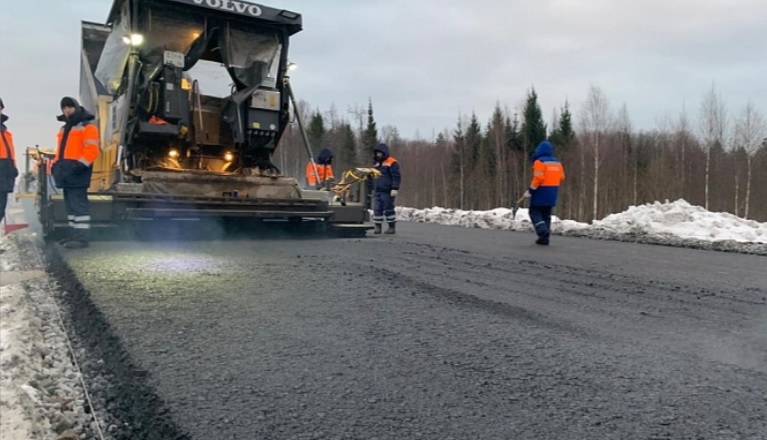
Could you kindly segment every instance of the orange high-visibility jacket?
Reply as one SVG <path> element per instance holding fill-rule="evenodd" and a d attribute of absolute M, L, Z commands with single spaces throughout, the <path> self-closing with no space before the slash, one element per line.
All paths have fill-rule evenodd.
<path fill-rule="evenodd" d="M 0 139 L 0 159 L 10 159 L 15 162 L 15 149 L 14 145 L 13 136 L 11 132 L 7 129 L 2 131 Z M 10 152 L 10 158 L 8 155 L 8 149 Z M 6 141 L 7 145 L 8 148 L 6 148 Z M 2 141 L 4 137 L 5 141 Z"/>
<path fill-rule="evenodd" d="M 16 178 L 18 174 L 18 170 L 15 166 L 15 154 L 13 141 L 13 137 L 10 131 L 5 130 L 4 127 L 0 127 L 0 151 L 0 193 L 6 193 L 13 192 Z"/>
<path fill-rule="evenodd" d="M 306 167 L 306 176 L 309 186 L 317 186 L 317 178 L 312 168 L 314 166 L 320 179 L 320 183 L 324 183 L 326 181 L 334 178 L 332 167 L 331 165 L 321 165 L 310 161 Z"/>
<path fill-rule="evenodd" d="M 61 152 L 61 148 L 57 148 L 56 153 L 55 162 L 61 159 L 80 160 L 82 159 L 91 165 L 98 157 L 100 149 L 99 146 L 100 141 L 98 128 L 93 123 L 81 123 L 72 127 L 67 138 L 67 142 L 63 150 L 63 157 L 60 157 Z M 64 129 L 62 126 L 57 135 L 57 146 L 61 145 Z"/>
<path fill-rule="evenodd" d="M 534 190 L 542 186 L 545 187 L 559 187 L 561 182 L 565 180 L 565 175 L 564 170 L 560 162 L 555 160 L 549 161 L 535 160 L 533 168 L 533 176 L 530 188 Z"/>
<path fill-rule="evenodd" d="M 565 173 L 562 164 L 552 156 L 543 156 L 535 160 L 533 166 L 533 177 L 529 189 L 532 195 L 530 202 L 530 206 L 555 206 L 557 201 L 559 186 L 565 179 Z"/>

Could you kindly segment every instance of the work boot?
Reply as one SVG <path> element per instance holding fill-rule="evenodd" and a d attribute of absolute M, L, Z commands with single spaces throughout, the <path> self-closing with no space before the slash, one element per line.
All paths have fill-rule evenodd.
<path fill-rule="evenodd" d="M 70 241 L 65 242 L 64 247 L 68 249 L 76 249 L 85 248 L 89 247 L 89 242 L 85 241 L 77 240 L 70 240 Z"/>
<path fill-rule="evenodd" d="M 549 233 L 547 233 L 540 236 L 539 237 L 536 241 L 535 243 L 539 245 L 549 246 Z"/>
<path fill-rule="evenodd" d="M 380 223 L 376 223 L 375 225 L 374 223 L 374 229 L 373 233 L 376 234 L 381 234 L 382 232 L 382 226 Z"/>
<path fill-rule="evenodd" d="M 395 234 L 396 232 L 395 225 L 397 224 L 394 222 L 389 222 L 388 224 L 388 228 L 385 233 L 386 234 Z"/>

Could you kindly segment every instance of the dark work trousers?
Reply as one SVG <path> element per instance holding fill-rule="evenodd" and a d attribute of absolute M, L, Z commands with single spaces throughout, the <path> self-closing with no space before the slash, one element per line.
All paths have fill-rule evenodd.
<path fill-rule="evenodd" d="M 72 229 L 72 240 L 88 242 L 90 239 L 90 232 L 91 220 L 89 207 L 89 203 L 87 195 L 87 188 L 64 188 L 63 190 L 66 209 L 67 210 L 69 225 Z"/>
<path fill-rule="evenodd" d="M 549 206 L 531 206 L 529 209 L 529 213 L 531 221 L 539 238 L 546 240 L 549 238 L 551 225 L 551 216 L 553 207 Z"/>
<path fill-rule="evenodd" d="M 7 206 L 8 198 L 8 194 L 9 193 L 0 191 L 0 222 L 4 219 Z"/>
<path fill-rule="evenodd" d="M 382 225 L 384 219 L 392 227 L 396 221 L 395 204 L 395 199 L 391 197 L 390 192 L 383 192 L 377 191 L 375 194 L 375 198 L 373 220 L 374 224 Z"/>

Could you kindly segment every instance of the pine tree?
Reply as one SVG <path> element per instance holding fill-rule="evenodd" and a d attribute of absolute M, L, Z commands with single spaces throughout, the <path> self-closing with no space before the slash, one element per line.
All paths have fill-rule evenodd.
<path fill-rule="evenodd" d="M 505 124 L 506 144 L 509 154 L 509 163 L 510 173 L 509 180 L 511 184 L 509 190 L 513 194 L 517 194 L 521 188 L 526 188 L 525 177 L 525 170 L 528 166 L 524 153 L 524 147 L 523 136 L 520 127 L 520 122 L 517 114 L 515 112 L 513 120 L 507 116 Z"/>
<path fill-rule="evenodd" d="M 324 119 L 318 110 L 313 115 L 307 129 L 307 135 L 313 154 L 318 154 L 320 150 L 324 147 L 323 144 L 325 140 L 326 131 L 324 125 Z"/>
<path fill-rule="evenodd" d="M 506 198 L 508 173 L 508 156 L 506 148 L 506 131 L 504 115 L 499 103 L 496 103 L 495 109 L 488 125 L 487 140 L 493 154 L 493 159 L 489 166 L 489 172 L 495 176 L 494 185 L 494 195 L 495 199 L 490 202 L 495 206 L 501 206 Z"/>
<path fill-rule="evenodd" d="M 485 132 L 482 135 L 479 150 L 479 156 L 475 174 L 476 178 L 476 190 L 478 195 L 476 198 L 479 204 L 476 208 L 485 209 L 494 207 L 495 198 L 497 182 L 494 180 L 496 177 L 497 158 L 493 136 L 492 120 L 487 124 Z"/>
<path fill-rule="evenodd" d="M 566 101 L 561 113 L 559 124 L 559 131 L 565 143 L 571 143 L 576 141 L 576 135 L 573 126 L 572 118 L 572 114 L 569 108 L 569 102 Z"/>
<path fill-rule="evenodd" d="M 523 181 L 528 181 L 528 170 L 527 161 L 531 153 L 541 141 L 545 140 L 547 135 L 547 130 L 546 125 L 543 121 L 542 114 L 534 88 L 531 88 L 523 112 L 524 121 L 522 127 L 523 153 L 523 162 L 522 171 Z"/>
<path fill-rule="evenodd" d="M 482 130 L 477 117 L 475 113 L 473 113 L 465 133 L 464 141 L 468 156 L 467 171 L 466 175 L 473 177 L 468 185 L 465 186 L 466 201 L 469 202 L 467 207 L 471 209 L 477 209 L 478 207 L 481 182 L 476 181 L 477 171 L 482 169 L 480 160 L 483 141 L 483 137 Z"/>
<path fill-rule="evenodd" d="M 507 115 L 505 123 L 506 143 L 508 150 L 515 152 L 519 152 L 523 150 L 523 144 L 522 135 L 520 131 L 520 124 L 517 113 L 512 121 Z"/>
<path fill-rule="evenodd" d="M 550 138 L 556 149 L 556 151 L 564 153 L 570 149 L 576 143 L 576 135 L 573 127 L 572 114 L 569 108 L 569 104 L 567 100 L 562 108 L 557 127 L 554 130 Z"/>
<path fill-rule="evenodd" d="M 451 159 L 452 172 L 455 177 L 452 181 L 456 183 L 456 192 L 458 196 L 457 205 L 459 209 L 465 209 L 466 191 L 466 178 L 469 171 L 469 155 L 462 123 L 461 116 L 459 115 L 457 126 L 453 133 L 453 138 L 455 145 L 455 149 Z"/>
<path fill-rule="evenodd" d="M 490 137 L 493 130 L 492 122 L 489 122 L 481 138 L 479 154 L 479 163 L 484 171 L 491 172 L 495 170 L 497 157 L 495 150 L 494 140 Z"/>
<path fill-rule="evenodd" d="M 436 146 L 441 147 L 445 146 L 447 144 L 447 140 L 443 132 L 439 132 L 437 136 L 435 143 Z"/>
<path fill-rule="evenodd" d="M 351 168 L 357 165 L 358 161 L 356 149 L 356 139 L 354 131 L 349 123 L 344 122 L 340 127 L 341 143 L 338 148 L 338 164 L 344 169 Z"/>
<path fill-rule="evenodd" d="M 473 170 L 479 161 L 481 145 L 482 143 L 482 131 L 477 116 L 473 112 L 469 125 L 466 130 L 465 137 L 466 145 L 469 155 L 469 167 Z"/>
<path fill-rule="evenodd" d="M 543 120 L 541 109 L 538 102 L 537 95 L 533 87 L 528 95 L 526 103 L 523 111 L 524 119 L 522 130 L 526 150 L 530 150 L 538 145 L 542 141 L 546 139 L 547 135 L 547 127 Z"/>
<path fill-rule="evenodd" d="M 375 121 L 374 118 L 372 100 L 369 100 L 367 125 L 366 129 L 364 133 L 362 146 L 363 154 L 368 154 L 372 155 L 372 151 L 378 143 L 379 139 Z"/>

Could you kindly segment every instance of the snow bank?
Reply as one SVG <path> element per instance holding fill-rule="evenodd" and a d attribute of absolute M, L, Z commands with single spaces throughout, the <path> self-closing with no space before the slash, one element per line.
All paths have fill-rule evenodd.
<path fill-rule="evenodd" d="M 729 240 L 744 243 L 758 243 L 767 244 L 767 224 L 741 218 L 729 213 L 716 213 L 710 212 L 701 207 L 692 205 L 682 199 L 669 203 L 662 203 L 658 202 L 637 206 L 632 206 L 624 212 L 607 216 L 602 220 L 593 222 L 592 227 L 616 233 L 639 233 L 658 236 L 671 236 L 679 238 L 712 241 L 725 241 Z"/>
<path fill-rule="evenodd" d="M 712 213 L 701 207 L 692 205 L 682 199 L 672 202 L 658 202 L 632 207 L 621 213 L 613 214 L 589 224 L 555 218 L 551 219 L 553 232 L 565 234 L 574 232 L 598 234 L 605 231 L 614 235 L 637 236 L 650 236 L 661 240 L 665 238 L 696 240 L 715 242 L 728 241 L 743 243 L 767 244 L 767 224 L 741 218 L 728 213 Z M 523 208 L 518 210 L 514 218 L 511 209 L 499 208 L 487 211 L 466 211 L 436 207 L 421 209 L 397 207 L 398 220 L 477 228 L 532 231 L 528 210 Z"/>
<path fill-rule="evenodd" d="M 432 223 L 472 228 L 495 229 L 529 231 L 532 227 L 529 217 L 529 211 L 525 208 L 520 208 L 514 217 L 511 209 L 506 208 L 498 208 L 487 211 L 470 211 L 451 209 L 437 207 L 424 209 L 419 209 L 404 207 L 397 207 L 397 218 L 404 221 Z M 588 228 L 588 224 L 567 220 L 562 220 L 555 216 L 552 219 L 552 230 L 574 230 Z"/>

